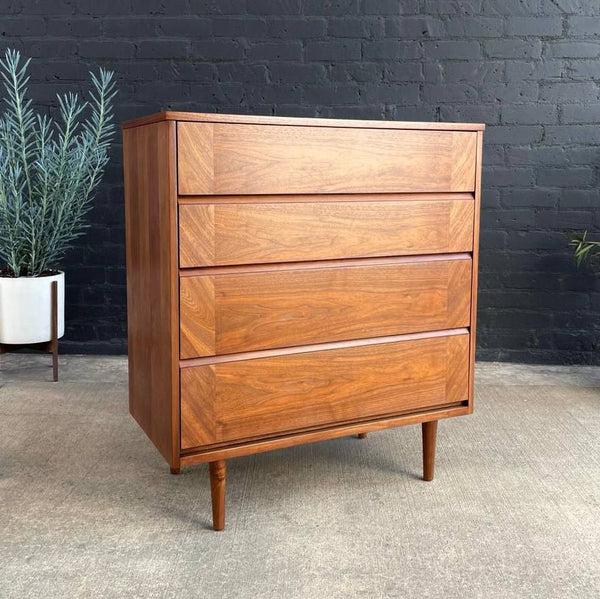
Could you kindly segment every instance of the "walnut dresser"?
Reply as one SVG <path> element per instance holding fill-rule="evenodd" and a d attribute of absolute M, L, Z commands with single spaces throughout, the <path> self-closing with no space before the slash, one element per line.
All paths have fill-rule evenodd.
<path fill-rule="evenodd" d="M 424 480 L 433 479 L 437 420 L 472 413 L 481 163 L 483 125 L 284 118 L 165 112 L 130 121 L 123 124 L 127 248 L 130 411 L 177 475 L 181 466 L 209 462 L 214 529 L 224 528 L 226 459 L 311 442 L 411 424 L 422 423 Z"/>

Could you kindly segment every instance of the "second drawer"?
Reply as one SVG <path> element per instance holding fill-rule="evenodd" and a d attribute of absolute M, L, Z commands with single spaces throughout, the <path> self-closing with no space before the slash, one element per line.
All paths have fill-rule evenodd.
<path fill-rule="evenodd" d="M 234 273 L 224 270 L 217 274 L 182 276 L 180 282 L 181 358 L 188 358 L 336 341 L 368 338 L 464 327 L 469 325 L 471 290 L 471 259 L 466 255 L 456 259 L 424 258 L 417 259 L 405 258 L 351 262 L 335 265 L 319 265 L 271 270 L 252 269 Z"/>

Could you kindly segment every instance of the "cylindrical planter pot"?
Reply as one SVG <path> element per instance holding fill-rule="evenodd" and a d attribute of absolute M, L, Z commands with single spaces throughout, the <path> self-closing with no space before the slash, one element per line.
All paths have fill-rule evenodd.
<path fill-rule="evenodd" d="M 52 313 L 51 286 L 55 280 L 58 284 L 57 294 L 58 322 L 58 338 L 64 336 L 64 271 L 51 276 L 9 278 L 0 276 L 0 343 L 7 344 L 28 344 L 46 342 L 51 340 Z"/>

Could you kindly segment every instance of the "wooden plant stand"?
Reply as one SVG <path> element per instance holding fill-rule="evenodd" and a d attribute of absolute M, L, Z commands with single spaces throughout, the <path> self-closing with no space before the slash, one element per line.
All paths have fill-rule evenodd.
<path fill-rule="evenodd" d="M 7 353 L 23 348 L 29 348 L 43 351 L 48 353 L 52 353 L 53 377 L 53 382 L 58 382 L 58 283 L 54 280 L 51 284 L 51 340 L 46 342 L 27 344 L 6 344 L 0 343 L 0 354 Z"/>

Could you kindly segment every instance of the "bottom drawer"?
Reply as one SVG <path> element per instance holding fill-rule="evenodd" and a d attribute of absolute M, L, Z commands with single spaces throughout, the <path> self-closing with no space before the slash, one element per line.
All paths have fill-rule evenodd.
<path fill-rule="evenodd" d="M 417 410 L 466 400 L 468 391 L 468 332 L 447 336 L 436 336 L 373 344 L 185 367 L 181 371 L 181 445 L 183 450 L 208 445 L 281 434 L 286 432 L 378 417 L 411 410 Z"/>

